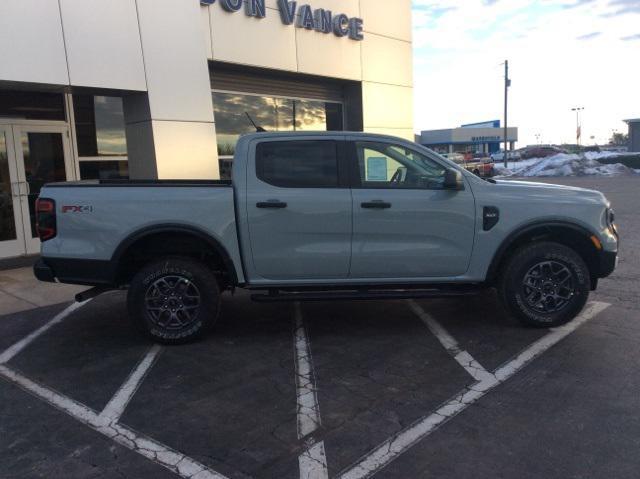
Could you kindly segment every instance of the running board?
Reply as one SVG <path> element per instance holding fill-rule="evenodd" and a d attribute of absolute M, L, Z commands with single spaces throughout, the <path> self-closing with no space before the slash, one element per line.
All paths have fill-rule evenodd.
<path fill-rule="evenodd" d="M 93 298 L 105 292 L 115 289 L 115 288 L 104 286 L 97 286 L 79 293 L 75 295 L 75 302 L 83 302 Z"/>
<path fill-rule="evenodd" d="M 278 302 L 294 302 L 299 301 L 303 302 L 316 301 L 349 300 L 394 300 L 409 299 L 432 298 L 444 298 L 451 297 L 470 296 L 478 294 L 482 289 L 477 288 L 455 289 L 410 290 L 390 290 L 336 291 L 300 292 L 290 292 L 272 291 L 262 294 L 255 294 L 250 297 L 254 301 L 263 303 Z"/>

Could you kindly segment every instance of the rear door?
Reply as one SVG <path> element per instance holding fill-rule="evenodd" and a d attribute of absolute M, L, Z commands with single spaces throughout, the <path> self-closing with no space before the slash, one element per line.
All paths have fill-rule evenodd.
<path fill-rule="evenodd" d="M 254 278 L 285 282 L 289 280 L 330 280 L 347 278 L 350 265 L 352 224 L 352 200 L 347 178 L 348 172 L 343 153 L 344 142 L 337 139 L 327 139 L 312 136 L 293 140 L 282 139 L 261 141 L 254 146 L 255 152 L 250 154 L 247 172 L 246 207 Z"/>
<path fill-rule="evenodd" d="M 463 275 L 468 269 L 474 240 L 475 224 L 475 200 L 467 183 L 464 190 L 444 190 L 444 173 L 447 165 L 407 145 L 376 140 L 349 142 L 348 154 L 356 171 L 353 198 L 354 230 L 351 274 L 352 278 L 397 280 L 440 277 L 445 278 Z"/>

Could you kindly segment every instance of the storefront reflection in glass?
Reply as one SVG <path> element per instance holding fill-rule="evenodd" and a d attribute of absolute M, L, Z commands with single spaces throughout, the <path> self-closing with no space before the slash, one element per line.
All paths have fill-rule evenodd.
<path fill-rule="evenodd" d="M 247 115 L 259 126 L 270 132 L 303 131 L 339 131 L 343 129 L 343 104 L 323 101 L 291 99 L 276 97 L 231 93 L 213 92 L 218 149 L 220 160 L 221 178 L 226 179 L 230 178 L 232 159 L 238 136 L 256 131 Z"/>

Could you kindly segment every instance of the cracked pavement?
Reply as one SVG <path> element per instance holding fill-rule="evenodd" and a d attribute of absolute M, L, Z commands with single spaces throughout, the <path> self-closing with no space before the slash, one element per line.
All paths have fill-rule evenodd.
<path fill-rule="evenodd" d="M 119 418 L 103 413 L 108 403 L 151 346 L 128 323 L 122 292 L 102 295 L 52 328 L 0 368 L 0 474 L 3 478 L 48 477 L 87 478 L 126 477 L 145 478 L 186 477 L 195 479 L 300 478 L 301 463 L 306 463 L 307 477 L 363 477 L 367 465 L 379 463 L 375 478 L 496 478 L 638 477 L 640 437 L 640 302 L 634 289 L 640 277 L 640 214 L 637 210 L 638 178 L 562 178 L 548 181 L 601 189 L 614 203 L 623 238 L 620 266 L 612 278 L 603 281 L 592 299 L 613 305 L 569 334 L 521 370 L 509 370 L 504 363 L 531 360 L 520 354 L 536 342 L 547 340 L 549 331 L 523 328 L 503 314 L 491 292 L 475 297 L 430 301 L 340 302 L 301 304 L 302 329 L 293 304 L 252 304 L 245 293 L 225 297 L 221 319 L 215 332 L 200 343 L 162 350 Z M 63 307 L 55 306 L 0 317 L 0 353 L 56 315 Z"/>

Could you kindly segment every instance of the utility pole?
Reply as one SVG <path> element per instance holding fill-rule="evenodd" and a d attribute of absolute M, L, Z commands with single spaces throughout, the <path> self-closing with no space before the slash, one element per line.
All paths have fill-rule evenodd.
<path fill-rule="evenodd" d="M 577 146 L 580 146 L 581 140 L 581 131 L 580 116 L 580 112 L 584 110 L 584 107 L 576 107 L 571 109 L 571 111 L 575 111 L 576 113 L 576 134 Z"/>
<path fill-rule="evenodd" d="M 505 60 L 505 78 L 504 101 L 504 167 L 508 169 L 508 89 L 511 85 L 511 81 L 509 78 L 509 71 L 508 60 Z"/>

